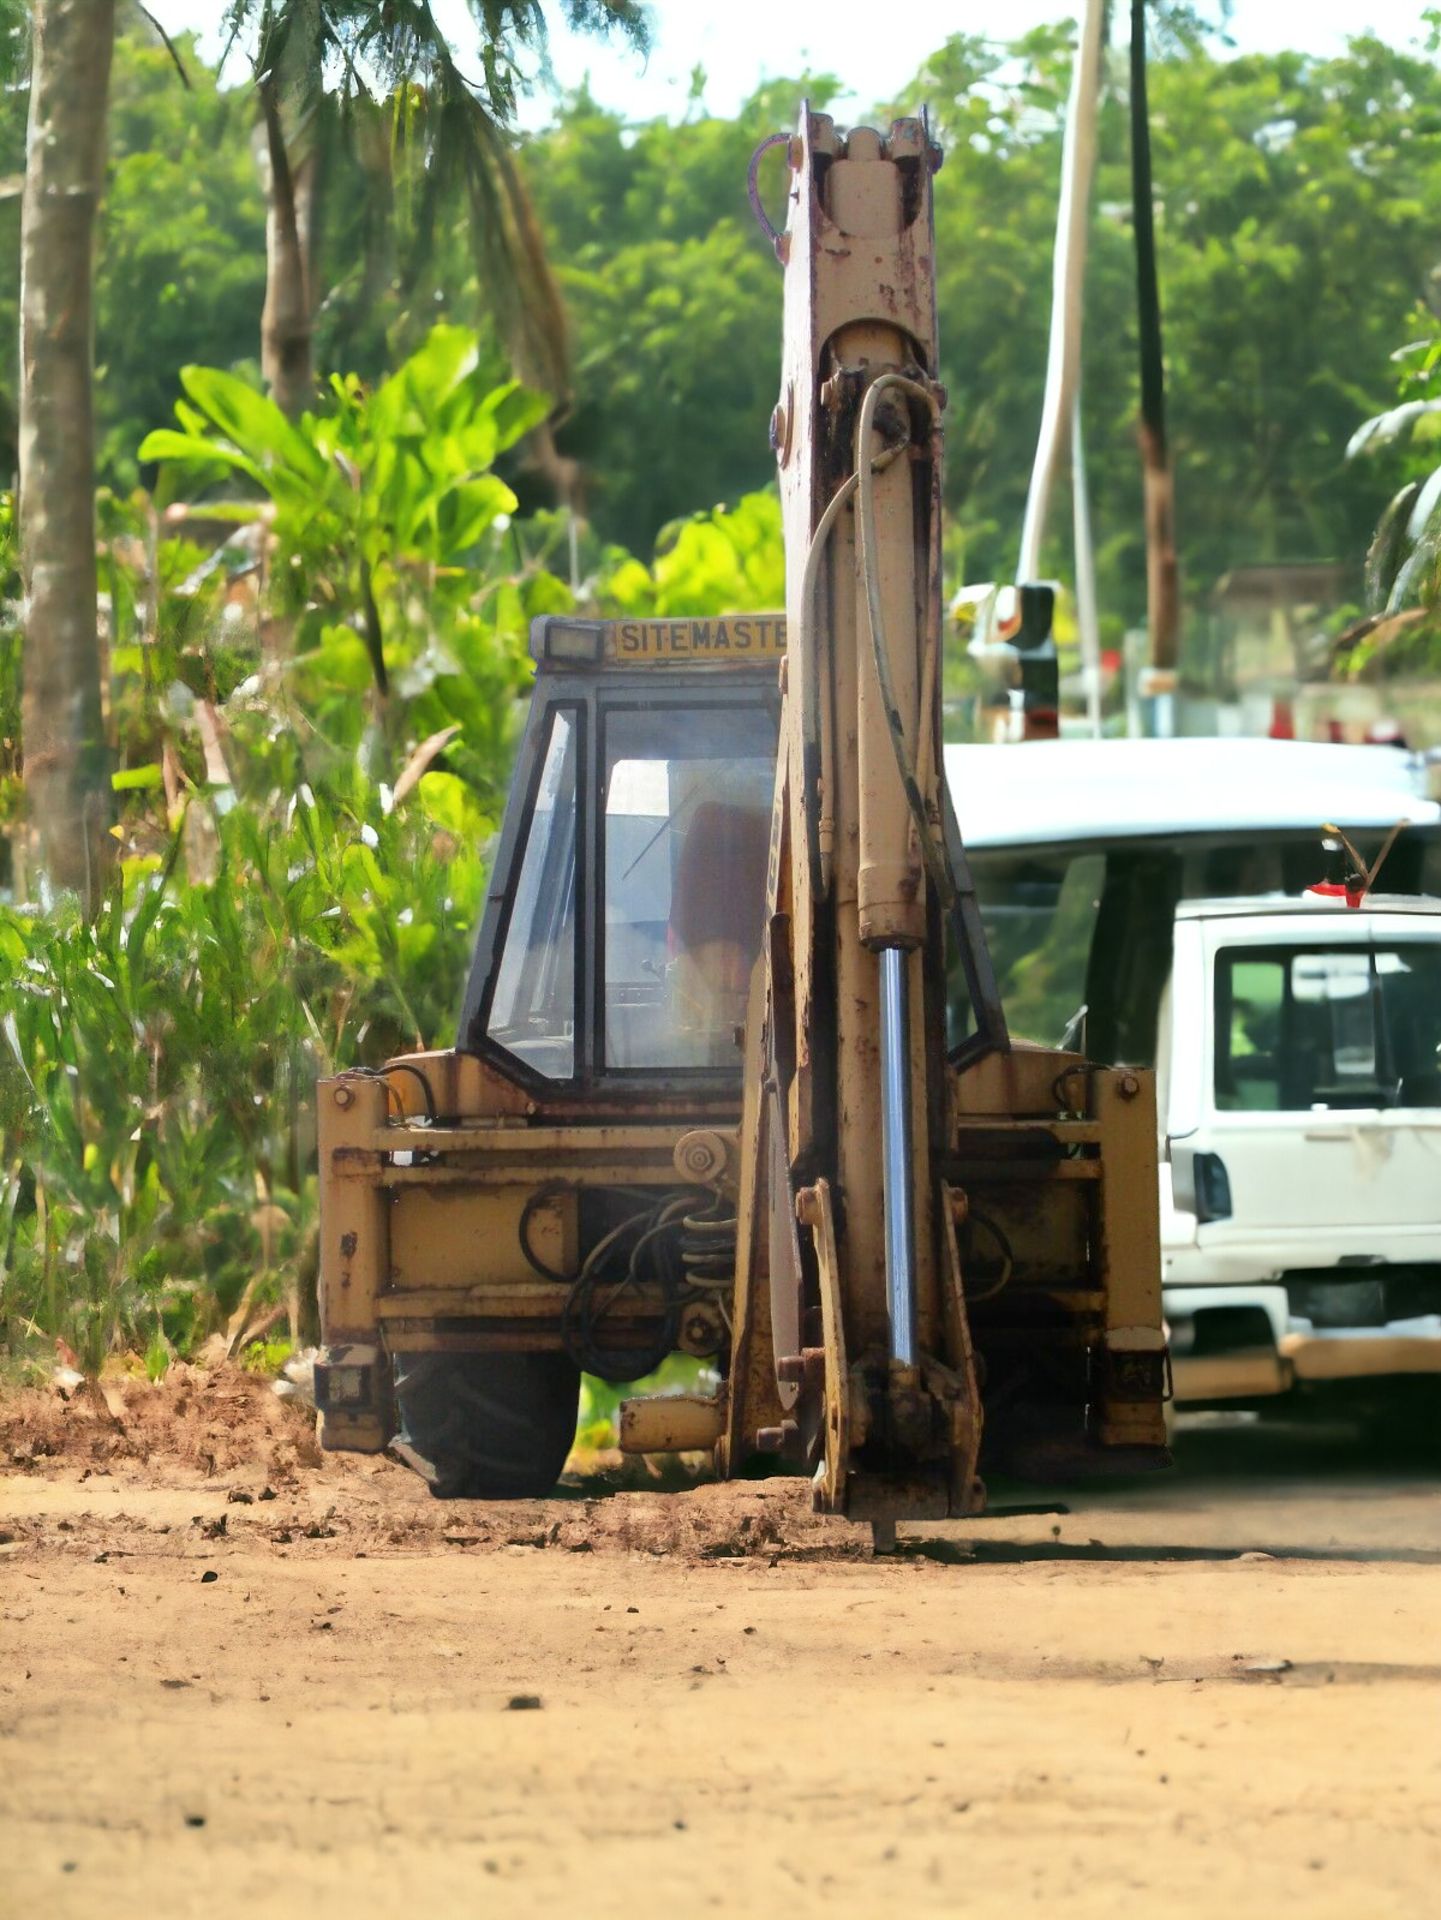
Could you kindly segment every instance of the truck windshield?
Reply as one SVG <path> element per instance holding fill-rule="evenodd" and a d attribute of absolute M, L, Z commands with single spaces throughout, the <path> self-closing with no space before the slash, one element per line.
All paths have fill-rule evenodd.
<path fill-rule="evenodd" d="M 1071 1040 L 1099 1057 L 1146 1065 L 1155 1061 L 1157 1007 L 1171 961 L 1170 922 L 1176 902 L 1206 898 L 1301 894 L 1321 873 L 1318 837 L 1314 832 L 1239 833 L 1231 830 L 1153 836 L 1137 833 L 1058 845 L 1008 845 L 996 839 L 967 853 L 1012 1034 L 1055 1046 L 1072 1022 Z M 1418 824 L 1400 835 L 1386 859 L 1382 886 L 1386 894 L 1441 894 L 1441 828 Z M 959 979 L 952 981 L 953 1045 L 969 1031 L 968 1003 Z M 1380 839 L 1375 831 L 1356 830 L 1362 850 L 1373 856 Z"/>
<path fill-rule="evenodd" d="M 1402 942 L 1381 947 L 1226 948 L 1217 953 L 1215 979 L 1215 1096 L 1218 1111 L 1275 1111 L 1441 1106 L 1441 947 L 1434 943 Z"/>
<path fill-rule="evenodd" d="M 739 1068 L 736 1030 L 743 1025 L 751 970 L 760 950 L 776 755 L 776 722 L 771 712 L 754 704 L 744 707 L 608 709 L 604 721 L 602 976 L 604 1065 L 617 1069 Z"/>

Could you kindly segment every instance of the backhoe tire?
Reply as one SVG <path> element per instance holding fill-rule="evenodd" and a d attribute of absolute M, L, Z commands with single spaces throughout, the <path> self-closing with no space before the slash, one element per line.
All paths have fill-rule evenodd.
<path fill-rule="evenodd" d="M 508 1499 L 537 1498 L 550 1494 L 564 1467 L 576 1428 L 580 1373 L 568 1356 L 560 1353 L 499 1354 L 459 1353 L 402 1355 L 395 1361 L 395 1393 L 400 1422 L 398 1453 L 416 1458 L 435 1498 Z"/>

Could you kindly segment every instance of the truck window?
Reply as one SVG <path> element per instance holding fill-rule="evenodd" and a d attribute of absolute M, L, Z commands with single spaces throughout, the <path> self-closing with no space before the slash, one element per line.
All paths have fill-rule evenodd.
<path fill-rule="evenodd" d="M 1099 851 L 1076 854 L 1026 849 L 1002 855 L 987 850 L 972 860 L 992 960 L 1011 1031 L 1017 1037 L 1049 1046 L 1057 1045 L 1086 1000 L 1087 965 L 1106 875 L 1105 855 Z M 957 1045 L 970 1032 L 971 1008 L 958 968 L 952 968 L 948 1043 Z"/>
<path fill-rule="evenodd" d="M 760 949 L 776 759 L 776 721 L 770 710 L 754 706 L 611 710 L 606 713 L 603 818 L 603 1057 L 606 1067 L 626 1069 L 740 1068 L 735 1030 L 743 1025 L 751 971 Z"/>
<path fill-rule="evenodd" d="M 488 1028 L 489 1036 L 540 1073 L 562 1080 L 575 1074 L 575 985 L 577 778 L 577 718 L 571 710 L 555 711 L 541 764 L 535 800 L 505 933 Z"/>
<path fill-rule="evenodd" d="M 1079 1006 L 1087 1006 L 1086 1025 L 1071 1038 L 1097 1056 L 1147 1064 L 1155 1058 L 1154 1020 L 1167 966 L 1161 909 L 1169 901 L 1302 893 L 1322 873 L 1316 832 L 1207 832 L 1200 829 L 1183 834 L 1112 833 L 1109 839 L 1052 846 L 1005 843 L 1000 837 L 968 849 L 968 859 L 1011 1029 L 1016 1036 L 1056 1045 Z M 1381 885 L 1387 894 L 1441 894 L 1441 828 L 1423 823 L 1401 833 L 1385 862 Z M 957 1045 L 970 1031 L 969 1001 L 957 967 L 951 966 L 949 1044 Z M 1147 914 L 1144 944 L 1129 941 L 1125 921 L 1137 905 Z M 1354 829 L 1361 850 L 1375 856 L 1383 830 Z M 1115 919 L 1102 908 L 1107 897 L 1119 911 Z M 1064 816 L 1064 802 L 1058 799 L 1058 824 Z"/>
<path fill-rule="evenodd" d="M 1276 1112 L 1434 1105 L 1441 1101 L 1441 948 L 1434 943 L 1406 942 L 1375 949 L 1365 947 L 1229 948 L 1217 953 L 1215 977 L 1215 1101 L 1219 1111 Z"/>

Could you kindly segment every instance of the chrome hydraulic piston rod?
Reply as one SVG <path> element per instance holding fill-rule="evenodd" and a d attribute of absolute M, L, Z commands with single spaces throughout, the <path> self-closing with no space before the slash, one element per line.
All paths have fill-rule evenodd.
<path fill-rule="evenodd" d="M 885 1254 L 892 1360 L 909 1367 L 918 1362 L 915 1272 L 915 1222 L 913 1202 L 913 1141 L 911 1102 L 908 954 L 894 945 L 881 950 L 881 1052 Z"/>

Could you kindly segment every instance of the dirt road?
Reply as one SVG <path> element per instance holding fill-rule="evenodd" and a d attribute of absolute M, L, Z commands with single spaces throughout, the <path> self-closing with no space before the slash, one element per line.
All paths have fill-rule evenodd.
<path fill-rule="evenodd" d="M 1072 1502 L 1073 1512 L 921 1530 L 883 1563 L 844 1525 L 812 1521 L 790 1485 L 573 1498 L 520 1508 L 440 1507 L 399 1467 L 311 1462 L 301 1425 L 267 1409 L 261 1435 L 214 1417 L 221 1389 L 198 1389 L 185 1444 L 137 1448 L 135 1408 L 93 1411 L 89 1451 L 10 1425 L 0 1506 L 0 1908 L 7 1916 L 598 1915 L 958 1913 L 1415 1915 L 1432 1910 L 1441 1863 L 1441 1510 L 1435 1478 L 1356 1472 L 1337 1443 L 1201 1431 L 1183 1436 L 1184 1471 L 1168 1484 Z"/>

